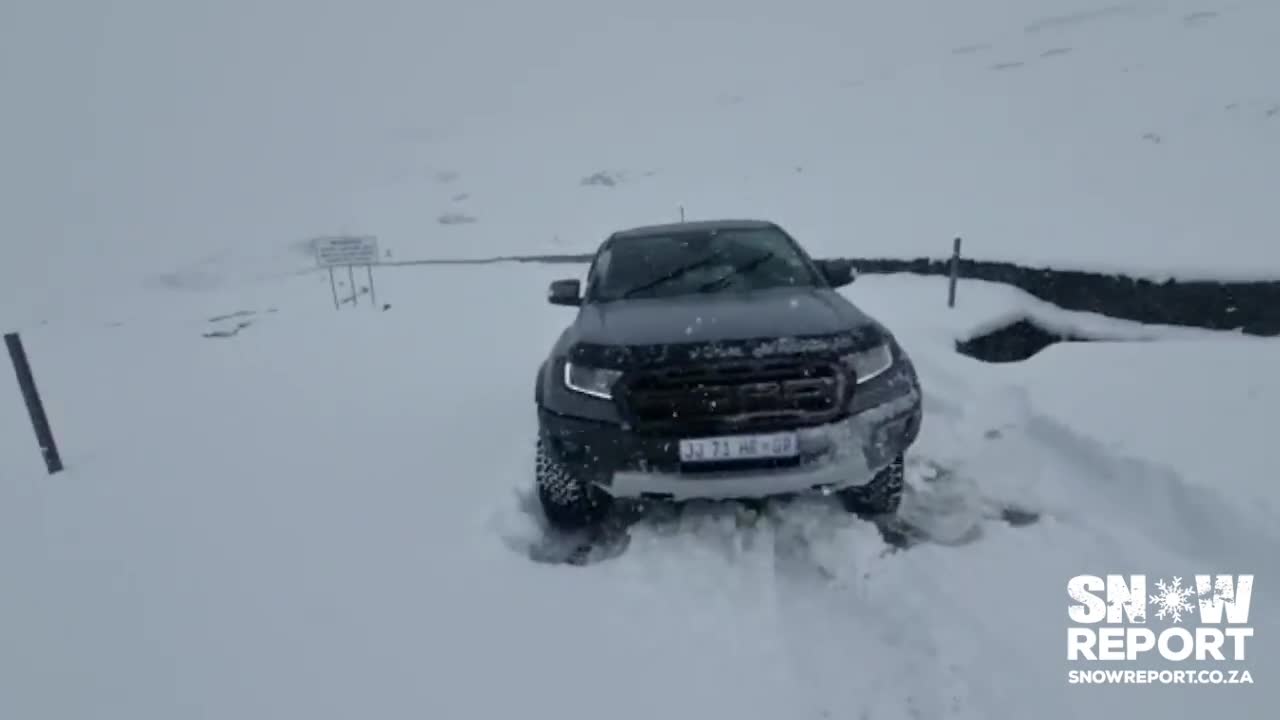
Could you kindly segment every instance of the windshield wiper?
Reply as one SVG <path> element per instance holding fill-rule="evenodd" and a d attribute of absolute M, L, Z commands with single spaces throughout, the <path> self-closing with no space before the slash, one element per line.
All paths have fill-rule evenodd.
<path fill-rule="evenodd" d="M 636 294 L 653 288 L 678 278 L 692 271 L 710 264 L 719 259 L 723 255 L 723 251 L 717 251 L 695 262 L 677 268 L 644 284 L 632 288 L 622 293 L 621 298 L 629 298 Z"/>
<path fill-rule="evenodd" d="M 753 269 L 773 258 L 776 254 L 772 251 L 766 251 L 765 253 L 741 265 L 736 266 L 731 270 L 720 277 L 706 283 L 698 288 L 698 292 L 709 292 L 722 286 L 732 277 L 740 275 Z"/>

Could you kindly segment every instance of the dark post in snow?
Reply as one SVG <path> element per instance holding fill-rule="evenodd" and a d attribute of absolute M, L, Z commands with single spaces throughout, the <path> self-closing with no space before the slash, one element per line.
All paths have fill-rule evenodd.
<path fill-rule="evenodd" d="M 948 301 L 948 307 L 955 307 L 956 288 L 959 272 L 959 267 L 961 248 L 961 238 L 957 237 L 954 241 L 953 250 L 953 254 L 951 258 Z"/>
<path fill-rule="evenodd" d="M 8 333 L 4 337 L 38 442 L 49 474 L 54 474 L 62 470 L 63 466 L 24 348 L 17 333 Z"/>

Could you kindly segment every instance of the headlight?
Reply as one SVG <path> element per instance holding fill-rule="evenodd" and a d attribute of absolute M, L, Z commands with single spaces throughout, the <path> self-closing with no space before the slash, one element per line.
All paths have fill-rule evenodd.
<path fill-rule="evenodd" d="M 621 378 L 622 372 L 618 370 L 594 368 L 575 364 L 566 361 L 564 371 L 564 384 L 568 389 L 591 396 L 603 399 L 611 399 L 613 385 Z"/>
<path fill-rule="evenodd" d="M 887 371 L 893 365 L 893 356 L 888 343 L 883 343 L 870 349 L 842 356 L 841 360 L 854 374 L 856 383 L 860 384 L 868 381 Z"/>

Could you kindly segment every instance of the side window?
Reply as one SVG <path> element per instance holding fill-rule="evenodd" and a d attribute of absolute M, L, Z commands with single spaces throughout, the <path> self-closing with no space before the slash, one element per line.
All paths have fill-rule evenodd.
<path fill-rule="evenodd" d="M 596 257 L 588 273 L 584 295 L 587 297 L 593 297 L 597 295 L 601 284 L 608 271 L 610 258 L 611 260 L 612 252 L 611 247 L 605 247 Z"/>

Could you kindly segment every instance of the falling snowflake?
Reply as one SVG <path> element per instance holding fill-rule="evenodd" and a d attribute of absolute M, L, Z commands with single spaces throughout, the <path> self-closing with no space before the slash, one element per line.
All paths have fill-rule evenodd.
<path fill-rule="evenodd" d="M 1168 584 L 1162 579 L 1157 582 L 1156 587 L 1160 593 L 1150 596 L 1150 602 L 1157 606 L 1156 616 L 1161 619 L 1169 617 L 1176 623 L 1181 623 L 1183 612 L 1189 612 L 1194 608 L 1188 600 L 1195 590 L 1190 587 L 1185 588 L 1181 586 L 1182 578 L 1174 576 L 1172 584 Z"/>

